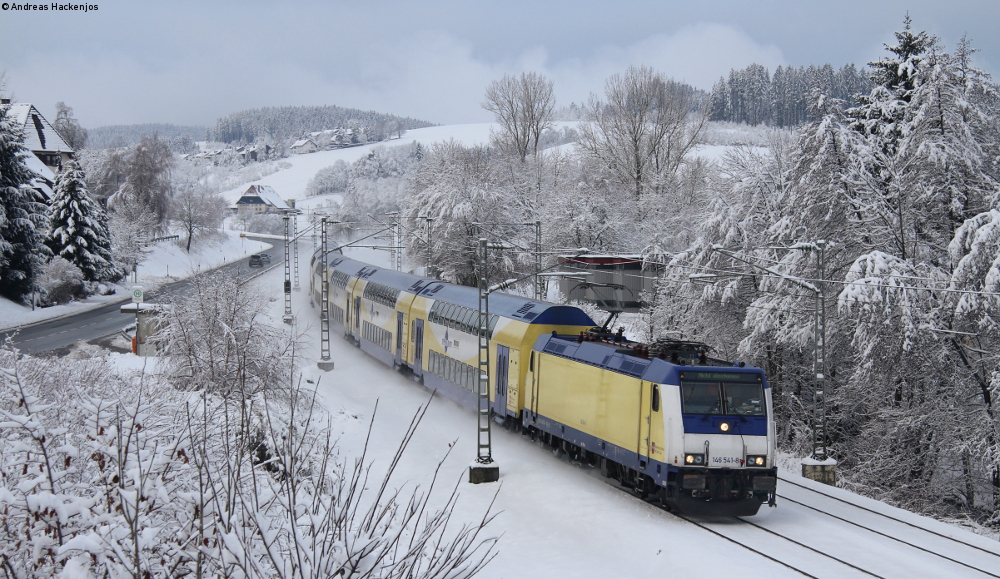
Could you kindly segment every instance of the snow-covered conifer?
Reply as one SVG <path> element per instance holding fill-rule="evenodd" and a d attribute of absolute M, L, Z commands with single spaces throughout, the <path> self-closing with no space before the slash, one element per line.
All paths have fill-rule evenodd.
<path fill-rule="evenodd" d="M 23 133 L 9 113 L 10 105 L 0 105 L 0 295 L 12 299 L 20 299 L 31 291 L 34 277 L 47 251 L 43 243 L 42 229 L 45 225 L 45 205 L 43 196 L 28 185 L 33 176 L 23 160 L 27 153 L 23 145 Z"/>
<path fill-rule="evenodd" d="M 109 280 L 118 277 L 112 263 L 111 242 L 107 224 L 107 216 L 103 208 L 90 197 L 84 173 L 75 161 L 70 161 L 58 176 L 53 200 L 49 210 L 49 232 L 46 239 L 46 243 L 54 255 L 64 258 L 79 267 L 87 281 Z"/>

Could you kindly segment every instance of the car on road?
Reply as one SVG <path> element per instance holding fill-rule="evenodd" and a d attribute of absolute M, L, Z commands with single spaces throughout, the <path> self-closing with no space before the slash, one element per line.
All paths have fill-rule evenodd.
<path fill-rule="evenodd" d="M 249 258 L 248 266 L 252 268 L 255 267 L 263 267 L 264 261 L 261 254 L 252 254 Z"/>
<path fill-rule="evenodd" d="M 260 253 L 259 255 L 261 258 L 262 262 L 266 264 L 270 264 L 271 260 L 271 258 L 269 254 L 265 253 Z"/>

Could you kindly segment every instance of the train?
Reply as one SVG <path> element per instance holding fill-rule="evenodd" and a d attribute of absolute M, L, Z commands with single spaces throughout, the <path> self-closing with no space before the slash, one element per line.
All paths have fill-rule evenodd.
<path fill-rule="evenodd" d="M 579 308 L 494 291 L 489 298 L 490 415 L 494 421 L 594 467 L 644 499 L 674 511 L 692 515 L 753 516 L 765 502 L 774 507 L 777 478 L 772 393 L 761 368 L 710 358 L 704 344 L 669 339 L 643 345 L 597 324 Z M 377 266 L 317 249 L 310 261 L 310 296 L 312 305 L 321 306 L 323 275 L 329 283 L 327 305 L 330 334 L 339 333 L 375 359 L 393 367 L 471 410 L 478 408 L 479 290 Z"/>

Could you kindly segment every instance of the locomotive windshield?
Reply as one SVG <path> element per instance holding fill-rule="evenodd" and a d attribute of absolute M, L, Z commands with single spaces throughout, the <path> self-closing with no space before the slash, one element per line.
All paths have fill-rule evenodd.
<path fill-rule="evenodd" d="M 720 380 L 721 376 L 712 376 L 707 373 L 700 373 L 699 379 L 689 380 L 682 376 L 681 383 L 683 410 L 684 414 L 704 414 L 746 416 L 766 416 L 763 388 L 756 376 L 745 374 L 732 376 L 735 380 Z"/>

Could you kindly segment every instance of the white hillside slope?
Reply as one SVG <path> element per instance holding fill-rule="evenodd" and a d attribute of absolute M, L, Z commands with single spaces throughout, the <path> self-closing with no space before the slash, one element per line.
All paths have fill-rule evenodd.
<path fill-rule="evenodd" d="M 379 146 L 391 147 L 419 142 L 424 146 L 453 139 L 457 142 L 468 146 L 488 143 L 493 123 L 481 123 L 479 124 L 457 125 L 408 130 L 401 138 L 355 147 L 290 156 L 284 160 L 291 164 L 291 168 L 268 175 L 253 183 L 272 186 L 283 199 L 304 200 L 306 186 L 319 170 L 332 165 L 338 160 L 342 160 L 349 164 L 369 154 L 372 148 Z M 223 197 L 233 204 L 251 183 L 247 183 L 223 193 Z"/>

